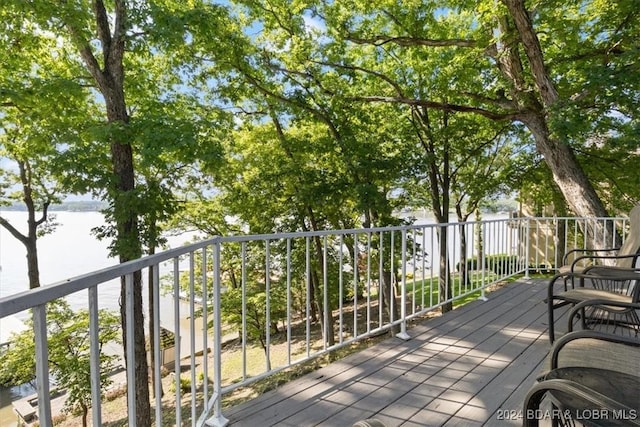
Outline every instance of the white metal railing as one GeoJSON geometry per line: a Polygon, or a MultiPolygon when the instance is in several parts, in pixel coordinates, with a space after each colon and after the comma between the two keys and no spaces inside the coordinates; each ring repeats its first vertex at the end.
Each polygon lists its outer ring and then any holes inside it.
{"type": "MultiPolygon", "coordinates": [[[[616,240],[615,234],[600,235],[595,243],[582,231],[595,223],[608,224],[624,237],[628,227],[625,218],[582,219],[578,218],[511,218],[477,222],[415,225],[398,227],[218,237],[177,248],[57,283],[0,299],[0,318],[32,309],[36,341],[38,413],[40,425],[52,425],[51,413],[46,320],[46,303],[80,292],[87,292],[90,321],[93,425],[102,425],[98,340],[98,287],[114,279],[125,277],[128,319],[133,319],[133,273],[156,266],[151,284],[157,294],[163,291],[173,298],[172,320],[161,326],[175,331],[175,367],[188,362],[190,370],[190,413],[183,413],[181,405],[176,403],[175,424],[224,426],[227,422],[222,413],[222,397],[241,387],[364,338],[390,330],[403,339],[408,339],[407,321],[439,307],[465,299],[484,298],[487,286],[519,274],[528,275],[531,270],[551,270],[560,264],[562,255],[574,247],[611,247],[616,240]],[[236,343],[235,349],[223,349],[223,344],[236,343]]],[[[149,334],[154,343],[156,395],[160,395],[160,304],[156,299],[154,310],[155,329],[149,334]]],[[[129,425],[135,425],[134,363],[129,363],[127,370],[129,425]]],[[[128,322],[126,360],[133,361],[133,322],[128,322]]],[[[155,401],[155,423],[161,426],[164,415],[161,398],[155,401]]],[[[179,368],[175,377],[175,402],[182,402],[179,368]]]]}

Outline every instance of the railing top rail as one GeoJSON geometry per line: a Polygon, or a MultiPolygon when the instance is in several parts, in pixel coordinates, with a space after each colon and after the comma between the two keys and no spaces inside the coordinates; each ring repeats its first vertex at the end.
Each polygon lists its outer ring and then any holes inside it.
{"type": "Polygon", "coordinates": [[[38,288],[0,298],[0,318],[15,314],[33,307],[118,278],[197,250],[219,243],[238,243],[254,241],[265,241],[323,236],[343,236],[357,234],[367,234],[416,230],[430,228],[510,221],[545,220],[580,220],[584,219],[599,220],[626,220],[626,217],[586,218],[570,217],[515,217],[475,221],[402,225],[398,226],[315,231],[227,236],[217,236],[123,263],[38,288]]]}
{"type": "Polygon", "coordinates": [[[215,237],[210,239],[196,242],[190,244],[112,266],[34,289],[26,290],[22,292],[0,298],[0,318],[8,316],[65,296],[81,291],[108,281],[116,279],[143,269],[203,248],[212,244],[219,238],[215,237]]]}

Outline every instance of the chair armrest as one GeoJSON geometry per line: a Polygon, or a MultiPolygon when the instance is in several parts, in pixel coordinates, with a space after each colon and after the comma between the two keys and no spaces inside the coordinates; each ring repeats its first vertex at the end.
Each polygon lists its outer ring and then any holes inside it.
{"type": "Polygon", "coordinates": [[[571,287],[575,288],[573,278],[579,275],[577,273],[569,272],[563,272],[565,273],[560,273],[553,276],[550,280],[548,284],[547,291],[547,301],[553,300],[554,292],[554,287],[559,281],[563,285],[563,289],[566,293],[567,289],[567,285],[568,279],[570,279],[571,287]]]}
{"type": "MultiPolygon", "coordinates": [[[[633,283],[640,281],[640,267],[629,268],[599,265],[593,265],[586,267],[582,272],[564,272],[565,281],[566,283],[568,277],[571,277],[572,288],[575,288],[575,282],[577,278],[579,287],[585,287],[585,282],[590,282],[606,281],[622,283],[626,282],[633,283]]],[[[614,288],[619,288],[619,286],[615,286],[614,288]]]]}
{"type": "Polygon", "coordinates": [[[593,260],[616,259],[624,259],[631,258],[631,259],[639,257],[639,254],[628,254],[624,255],[585,255],[577,257],[574,260],[571,264],[570,268],[571,272],[575,270],[575,266],[582,262],[586,260],[593,260]]]}
{"type": "Polygon", "coordinates": [[[576,253],[581,253],[586,254],[602,252],[610,252],[617,251],[621,248],[617,247],[619,248],[605,248],[591,249],[585,248],[583,249],[577,248],[570,250],[566,253],[565,254],[563,258],[563,265],[565,265],[569,264],[568,260],[569,260],[570,255],[576,253]]]}

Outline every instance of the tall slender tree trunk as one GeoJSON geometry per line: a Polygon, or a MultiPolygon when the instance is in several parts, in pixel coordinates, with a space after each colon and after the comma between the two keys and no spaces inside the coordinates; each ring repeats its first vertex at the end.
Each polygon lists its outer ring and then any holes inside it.
{"type": "MultiPolygon", "coordinates": [[[[115,128],[126,128],[130,122],[125,99],[124,84],[125,80],[124,59],[127,28],[127,3],[123,0],[114,0],[113,13],[108,13],[103,0],[93,0],[93,9],[98,39],[101,51],[99,56],[94,55],[94,46],[91,41],[84,39],[85,29],[76,27],[72,22],[67,22],[67,27],[78,48],[83,61],[94,80],[105,102],[107,122],[115,128]]],[[[115,247],[121,263],[139,258],[143,254],[138,231],[138,214],[135,201],[135,177],[132,145],[122,133],[115,133],[110,140],[111,163],[113,176],[109,191],[117,233],[115,247]]],[[[125,348],[125,361],[128,367],[132,361],[127,359],[127,323],[133,322],[134,337],[136,422],[136,427],[146,427],[151,425],[151,414],[149,396],[148,368],[144,327],[144,316],[142,300],[142,276],[139,270],[133,276],[133,319],[129,319],[126,313],[126,289],[124,276],[121,280],[121,318],[125,348]]]]}

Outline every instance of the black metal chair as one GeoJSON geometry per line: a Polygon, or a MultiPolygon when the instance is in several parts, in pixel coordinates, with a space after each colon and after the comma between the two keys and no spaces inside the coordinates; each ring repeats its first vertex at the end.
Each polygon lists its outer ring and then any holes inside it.
{"type": "Polygon", "coordinates": [[[551,421],[553,425],[570,426],[578,425],[589,426],[640,426],[640,340],[588,330],[567,333],[556,341],[550,353],[550,368],[529,391],[526,396],[523,408],[523,427],[537,427],[542,420],[551,421]]]}
{"type": "MultiPolygon", "coordinates": [[[[602,266],[589,266],[581,273],[567,273],[554,276],[549,283],[546,302],[548,306],[549,328],[549,337],[552,344],[555,338],[555,309],[569,305],[574,305],[591,300],[609,301],[615,303],[635,304],[639,302],[640,296],[640,269],[631,269],[602,266]]],[[[635,311],[612,308],[611,310],[592,310],[588,313],[585,306],[581,312],[584,325],[590,322],[601,322],[605,318],[601,316],[606,313],[607,323],[619,322],[620,324],[640,326],[640,322],[635,311]]]]}
{"type": "Polygon", "coordinates": [[[572,332],[574,329],[581,330],[595,330],[620,336],[626,336],[640,340],[640,303],[634,302],[616,302],[609,300],[588,300],[577,304],[573,307],[568,316],[568,332],[572,332]]]}
{"type": "Polygon", "coordinates": [[[563,258],[563,264],[558,270],[559,274],[576,273],[582,273],[587,266],[594,265],[608,265],[621,268],[634,268],[640,255],[640,205],[636,205],[629,213],[629,231],[626,239],[620,247],[616,248],[578,248],[568,251],[563,258]]]}

